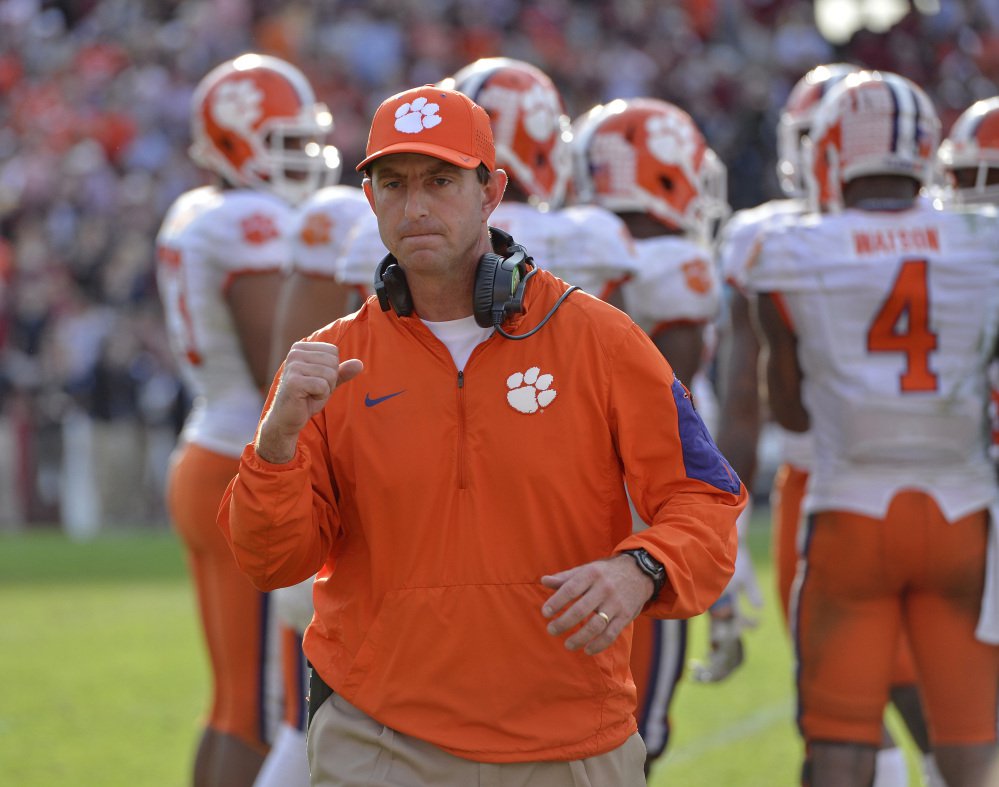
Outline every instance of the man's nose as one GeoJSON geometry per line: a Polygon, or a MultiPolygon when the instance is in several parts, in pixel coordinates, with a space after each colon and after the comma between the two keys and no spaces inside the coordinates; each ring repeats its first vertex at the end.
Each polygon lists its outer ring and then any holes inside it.
{"type": "Polygon", "coordinates": [[[405,214],[407,219],[419,218],[428,214],[428,196],[424,188],[417,186],[412,186],[407,189],[406,206],[405,214]]]}

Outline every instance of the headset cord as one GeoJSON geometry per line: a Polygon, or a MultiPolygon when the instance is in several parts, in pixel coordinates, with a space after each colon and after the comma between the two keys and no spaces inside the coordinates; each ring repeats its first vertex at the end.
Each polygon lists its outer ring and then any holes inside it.
{"type": "MultiPolygon", "coordinates": [[[[553,306],[543,318],[538,325],[526,333],[517,335],[508,333],[501,328],[500,320],[495,321],[494,327],[499,334],[508,339],[515,340],[525,339],[531,336],[541,329],[552,317],[557,310],[572,292],[581,289],[579,286],[573,285],[560,296],[553,306]]],[[[525,284],[539,270],[535,267],[525,278],[525,284]]]]}

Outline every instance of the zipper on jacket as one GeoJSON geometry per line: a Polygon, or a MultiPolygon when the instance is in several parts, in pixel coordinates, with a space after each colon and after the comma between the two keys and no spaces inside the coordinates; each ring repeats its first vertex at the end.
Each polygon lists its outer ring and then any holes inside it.
{"type": "Polygon", "coordinates": [[[458,476],[458,489],[465,489],[467,484],[465,461],[465,407],[464,384],[464,375],[463,371],[458,371],[457,382],[458,426],[457,466],[458,476]]]}

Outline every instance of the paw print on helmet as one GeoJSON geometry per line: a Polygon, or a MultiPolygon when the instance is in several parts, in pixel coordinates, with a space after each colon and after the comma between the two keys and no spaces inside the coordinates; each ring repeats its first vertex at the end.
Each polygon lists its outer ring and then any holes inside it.
{"type": "Polygon", "coordinates": [[[506,383],[508,388],[507,397],[508,403],[519,412],[527,414],[532,414],[540,411],[552,403],[558,393],[551,387],[554,377],[550,374],[540,374],[540,367],[532,367],[524,372],[516,372],[508,377],[506,383]]]}
{"type": "Polygon", "coordinates": [[[646,124],[649,151],[660,161],[664,163],[680,163],[691,159],[696,151],[696,141],[689,127],[676,118],[671,116],[654,115],[648,118],[646,124]]]}
{"type": "Polygon", "coordinates": [[[411,103],[407,102],[401,105],[395,111],[395,129],[403,133],[412,134],[420,133],[425,129],[433,128],[442,122],[442,118],[438,115],[439,105],[428,101],[426,97],[420,96],[411,103]]]}
{"type": "Polygon", "coordinates": [[[249,131],[261,119],[264,96],[261,90],[249,79],[231,81],[220,85],[213,98],[211,109],[214,120],[221,128],[245,132],[249,131]]]}
{"type": "Polygon", "coordinates": [[[556,132],[561,108],[559,104],[557,95],[547,89],[542,85],[538,84],[533,86],[523,95],[522,100],[524,127],[530,137],[537,142],[547,142],[556,132]]]}

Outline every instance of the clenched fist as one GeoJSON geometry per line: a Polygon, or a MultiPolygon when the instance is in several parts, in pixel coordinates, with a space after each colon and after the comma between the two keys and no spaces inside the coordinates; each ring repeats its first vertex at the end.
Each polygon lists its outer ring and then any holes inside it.
{"type": "Polygon", "coordinates": [[[357,358],[340,362],[338,348],[331,343],[300,341],[293,344],[285,361],[274,399],[262,422],[256,445],[256,452],[261,459],[273,463],[289,462],[294,456],[299,433],[313,415],[321,410],[337,386],[352,379],[363,370],[363,364],[357,358]]]}

